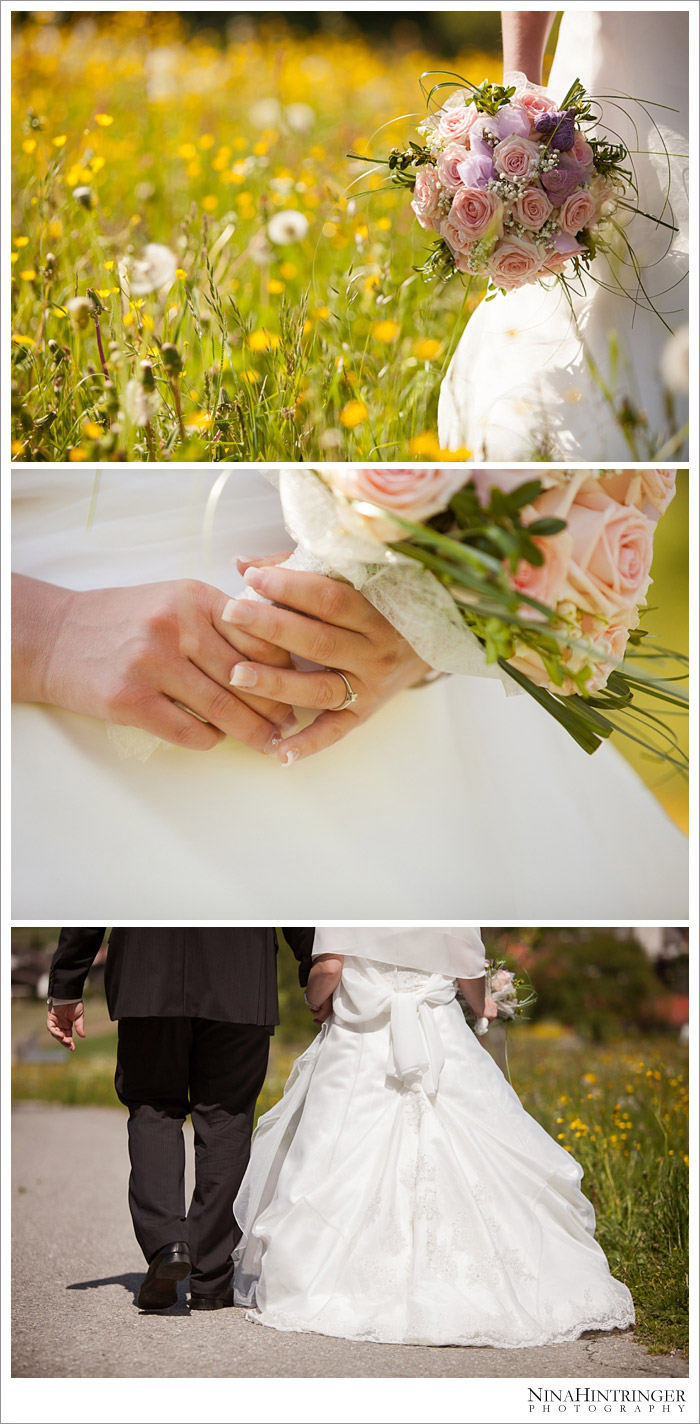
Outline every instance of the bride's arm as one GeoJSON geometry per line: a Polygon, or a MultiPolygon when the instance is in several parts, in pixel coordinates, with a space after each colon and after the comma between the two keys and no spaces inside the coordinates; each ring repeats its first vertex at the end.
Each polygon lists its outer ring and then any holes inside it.
{"type": "Polygon", "coordinates": [[[486,1018],[491,1021],[496,1018],[498,1013],[497,1005],[491,997],[486,995],[486,978],[484,976],[476,979],[458,979],[458,984],[460,991],[476,1018],[486,1018]]]}
{"type": "Polygon", "coordinates": [[[344,961],[344,956],[333,954],[324,954],[315,958],[310,973],[306,991],[307,1002],[312,1009],[321,1008],[331,998],[341,979],[344,961]]]}
{"type": "Polygon", "coordinates": [[[183,747],[207,751],[228,734],[258,750],[277,751],[272,741],[291,720],[290,706],[231,690],[230,680],[234,664],[253,655],[288,665],[288,655],[246,635],[242,637],[221,620],[228,596],[204,583],[182,580],[129,587],[77,592],[15,573],[12,585],[12,671],[14,700],[47,703],[122,725],[138,727],[183,747]]]}
{"type": "Polygon", "coordinates": [[[501,13],[503,49],[503,63],[504,73],[515,71],[524,73],[531,83],[540,85],[542,81],[542,69],[545,50],[556,12],[536,11],[519,12],[505,11],[501,13]]]}

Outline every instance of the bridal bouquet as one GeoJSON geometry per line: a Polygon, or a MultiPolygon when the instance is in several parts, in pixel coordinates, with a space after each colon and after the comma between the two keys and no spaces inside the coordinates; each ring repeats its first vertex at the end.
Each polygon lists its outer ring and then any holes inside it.
{"type": "MultiPolygon", "coordinates": [[[[498,1009],[498,1017],[510,1021],[521,1015],[536,1002],[537,994],[525,980],[506,968],[504,960],[496,961],[486,960],[486,994],[496,1002],[498,1009]]],[[[484,1018],[476,1018],[469,1009],[468,1013],[474,1021],[473,1026],[478,1036],[482,1036],[488,1031],[489,1021],[484,1018]]]]}
{"type": "Polygon", "coordinates": [[[526,692],[557,720],[588,754],[616,729],[683,770],[687,763],[667,722],[639,702],[643,692],[675,710],[687,708],[687,695],[675,685],[686,676],[685,659],[656,645],[638,625],[649,587],[655,525],[675,493],[675,470],[568,471],[546,467],[536,478],[515,470],[489,470],[455,466],[394,468],[324,464],[316,470],[288,467],[277,477],[286,525],[299,546],[290,563],[349,581],[386,617],[435,671],[499,678],[507,692],[526,692]],[[674,661],[683,665],[679,674],[663,679],[648,668],[674,661]]]}
{"type": "Polygon", "coordinates": [[[427,95],[428,108],[436,92],[449,86],[451,95],[417,127],[422,139],[403,149],[393,149],[386,161],[391,181],[413,192],[411,205],[422,227],[438,236],[422,272],[447,277],[459,272],[487,279],[492,289],[507,292],[549,276],[578,275],[606,240],[606,227],[630,186],[632,175],[624,166],[628,156],[624,146],[593,135],[591,101],[577,79],[559,105],[518,73],[507,87],[484,81],[480,86],[454,87],[453,83],[436,83],[427,95]]]}

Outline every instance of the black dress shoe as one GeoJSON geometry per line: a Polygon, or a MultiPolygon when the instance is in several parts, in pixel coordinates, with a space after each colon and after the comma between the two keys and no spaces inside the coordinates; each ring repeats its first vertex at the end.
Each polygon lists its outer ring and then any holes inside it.
{"type": "Polygon", "coordinates": [[[216,1310],[234,1306],[233,1296],[222,1298],[211,1297],[200,1295],[191,1295],[189,1303],[191,1310],[216,1310]]]}
{"type": "Polygon", "coordinates": [[[167,1308],[177,1301],[177,1282],[186,1278],[191,1272],[191,1262],[188,1245],[183,1242],[175,1242],[161,1248],[151,1260],[137,1297],[137,1305],[143,1310],[157,1310],[167,1308]]]}

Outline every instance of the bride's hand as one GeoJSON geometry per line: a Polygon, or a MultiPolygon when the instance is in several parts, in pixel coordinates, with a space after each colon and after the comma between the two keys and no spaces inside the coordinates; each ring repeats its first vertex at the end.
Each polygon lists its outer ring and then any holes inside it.
{"type": "Polygon", "coordinates": [[[482,1017],[484,1017],[491,1022],[497,1019],[498,1015],[498,1006],[496,1002],[492,997],[487,995],[485,999],[485,1003],[482,1017]]]}
{"type": "Polygon", "coordinates": [[[224,621],[293,655],[325,665],[325,671],[303,671],[268,666],[269,660],[240,661],[232,671],[232,685],[291,705],[315,710],[321,713],[311,725],[283,741],[275,750],[283,766],[326,749],[367,719],[396,693],[420,681],[429,669],[403,637],[361,594],[349,586],[324,576],[277,567],[247,566],[245,581],[269,603],[253,600],[231,600],[224,611],[224,621]],[[358,698],[351,706],[339,711],[346,695],[346,685],[335,669],[341,669],[358,698]]]}
{"type": "Polygon", "coordinates": [[[289,655],[221,621],[228,595],[201,582],[182,580],[127,587],[76,592],[17,575],[13,581],[13,695],[18,699],[52,704],[121,725],[138,727],[174,744],[197,750],[212,749],[226,734],[262,752],[285,726],[296,725],[290,707],[276,700],[231,690],[231,667],[242,657],[288,665],[289,655]]]}

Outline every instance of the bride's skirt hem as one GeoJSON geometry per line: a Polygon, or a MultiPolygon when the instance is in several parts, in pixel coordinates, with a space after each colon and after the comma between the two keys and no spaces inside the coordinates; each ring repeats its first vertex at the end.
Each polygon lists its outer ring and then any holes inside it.
{"type": "Polygon", "coordinates": [[[287,1333],[312,1333],[334,1338],[348,1339],[360,1343],[369,1343],[438,1348],[475,1348],[524,1349],[571,1343],[590,1332],[609,1333],[616,1330],[627,1331],[635,1325],[635,1314],[633,1309],[602,1319],[590,1319],[558,1333],[543,1331],[526,1339],[514,1341],[486,1333],[476,1336],[415,1337],[364,1331],[349,1333],[346,1329],[336,1328],[329,1324],[323,1326],[299,1323],[286,1314],[275,1312],[261,1313],[249,1307],[244,1318],[249,1322],[287,1333]]]}

